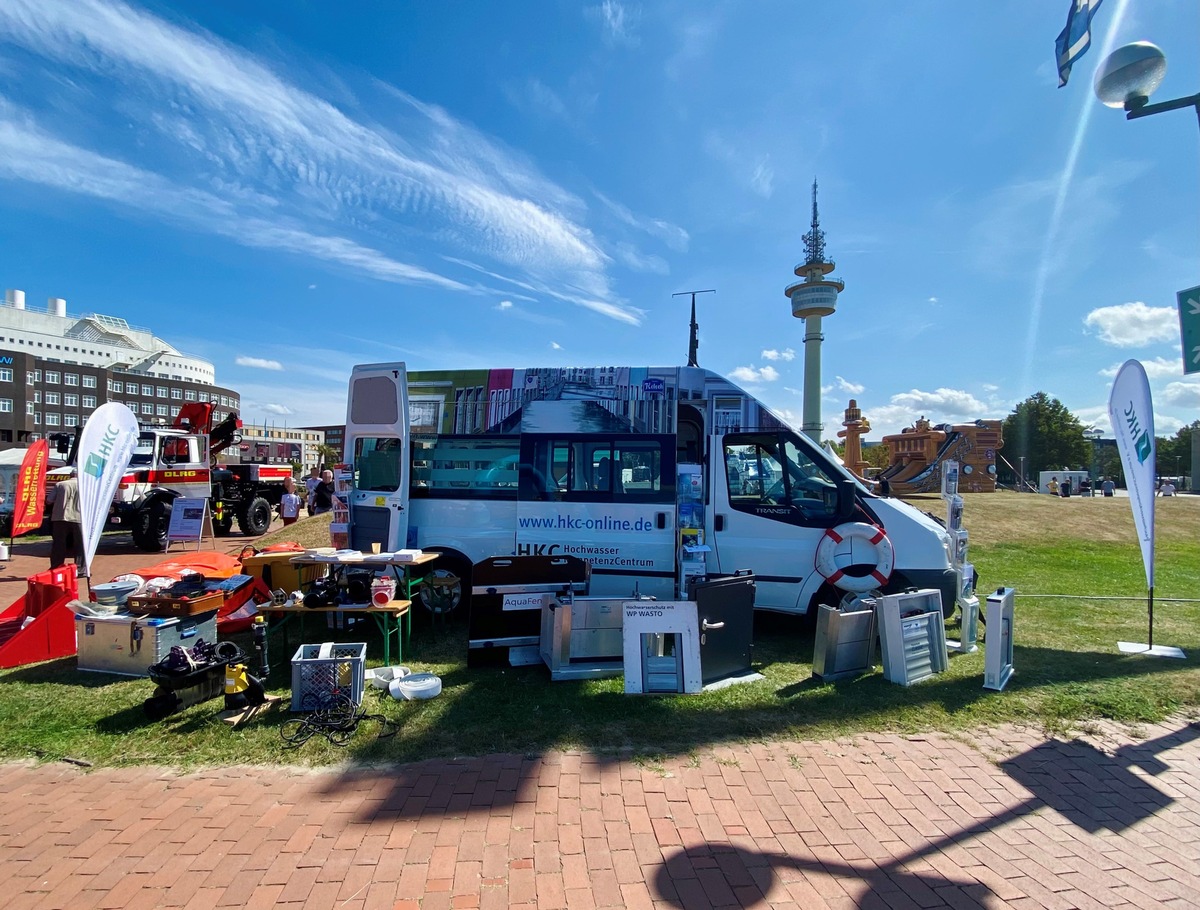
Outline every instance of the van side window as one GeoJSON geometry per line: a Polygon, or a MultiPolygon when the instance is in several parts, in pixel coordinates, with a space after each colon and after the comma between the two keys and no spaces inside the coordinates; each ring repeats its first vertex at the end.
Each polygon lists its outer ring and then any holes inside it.
{"type": "Polygon", "coordinates": [[[731,434],[724,438],[724,453],[730,506],[736,510],[794,524],[828,526],[836,521],[838,509],[838,484],[828,467],[813,457],[796,437],[788,432],[775,433],[731,434]]]}
{"type": "Polygon", "coordinates": [[[521,499],[525,500],[552,499],[560,501],[637,502],[673,502],[674,488],[668,478],[674,470],[672,441],[670,437],[645,436],[617,437],[584,436],[575,438],[527,437],[522,469],[521,499]],[[546,495],[538,495],[538,482],[544,481],[546,495]]]}
{"type": "Polygon", "coordinates": [[[415,498],[461,498],[516,499],[520,473],[518,437],[474,435],[463,436],[443,435],[431,438],[414,439],[410,492],[415,498]]]}

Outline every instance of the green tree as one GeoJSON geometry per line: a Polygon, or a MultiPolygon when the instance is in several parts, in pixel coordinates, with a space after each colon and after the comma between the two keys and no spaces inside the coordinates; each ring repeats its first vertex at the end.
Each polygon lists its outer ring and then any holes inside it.
{"type": "Polygon", "coordinates": [[[862,451],[863,460],[867,462],[870,467],[883,469],[887,467],[890,463],[890,446],[882,443],[870,446],[863,446],[862,451]]]}
{"type": "Polygon", "coordinates": [[[1036,481],[1037,473],[1044,470],[1089,469],[1091,461],[1091,443],[1083,435],[1084,425],[1059,401],[1043,392],[1037,392],[1019,404],[1005,419],[1003,426],[1004,452],[1005,458],[1014,465],[1024,456],[1026,477],[1036,481]]]}
{"type": "Polygon", "coordinates": [[[1181,476],[1189,472],[1192,458],[1192,439],[1194,431],[1200,427],[1200,420],[1181,428],[1173,437],[1156,437],[1157,461],[1158,475],[1181,476]]]}
{"type": "Polygon", "coordinates": [[[322,467],[328,468],[335,464],[340,462],[341,454],[337,449],[327,444],[323,443],[317,447],[318,456],[322,467]]]}

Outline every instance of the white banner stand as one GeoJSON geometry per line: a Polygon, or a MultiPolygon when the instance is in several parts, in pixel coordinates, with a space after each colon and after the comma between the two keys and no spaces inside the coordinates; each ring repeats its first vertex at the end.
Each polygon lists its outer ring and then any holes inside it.
{"type": "Polygon", "coordinates": [[[195,542],[195,550],[199,551],[206,535],[215,549],[215,539],[208,499],[192,498],[180,498],[173,500],[170,522],[167,532],[165,552],[169,551],[172,543],[179,541],[186,543],[195,542]]]}

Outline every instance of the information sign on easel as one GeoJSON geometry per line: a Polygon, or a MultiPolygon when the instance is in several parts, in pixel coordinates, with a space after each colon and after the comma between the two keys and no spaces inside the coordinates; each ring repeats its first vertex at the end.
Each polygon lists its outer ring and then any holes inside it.
{"type": "Polygon", "coordinates": [[[166,550],[169,550],[172,543],[178,541],[187,543],[195,541],[197,551],[201,549],[202,541],[206,537],[215,543],[212,521],[208,500],[200,498],[180,498],[173,500],[170,521],[166,537],[166,550]]]}

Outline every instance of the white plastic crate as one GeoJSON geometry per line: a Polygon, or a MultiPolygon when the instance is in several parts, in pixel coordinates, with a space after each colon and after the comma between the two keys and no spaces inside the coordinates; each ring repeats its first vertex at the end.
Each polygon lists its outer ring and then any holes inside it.
{"type": "Polygon", "coordinates": [[[346,696],[356,706],[362,703],[365,681],[366,643],[327,643],[301,645],[292,659],[291,711],[314,711],[335,696],[346,696]]]}

